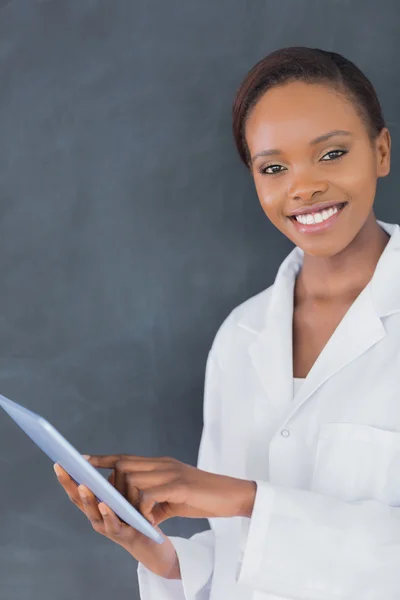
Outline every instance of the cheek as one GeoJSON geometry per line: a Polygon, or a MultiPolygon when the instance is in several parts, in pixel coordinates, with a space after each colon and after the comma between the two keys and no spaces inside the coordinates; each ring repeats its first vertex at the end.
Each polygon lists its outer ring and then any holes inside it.
{"type": "Polygon", "coordinates": [[[331,183],[341,189],[348,194],[351,199],[357,200],[359,196],[363,200],[368,191],[374,191],[376,180],[376,167],[373,156],[369,153],[365,152],[354,152],[351,160],[344,162],[342,166],[330,179],[331,183]]]}
{"type": "Polygon", "coordinates": [[[285,204],[285,199],[283,191],[281,187],[277,185],[268,185],[261,179],[256,179],[255,185],[258,198],[262,208],[270,220],[274,222],[281,217],[285,204]]]}
{"type": "Polygon", "coordinates": [[[373,204],[376,192],[376,177],[373,170],[373,166],[365,162],[353,167],[351,172],[345,172],[337,183],[337,187],[344,195],[348,197],[351,204],[349,208],[367,216],[373,204]]]}
{"type": "Polygon", "coordinates": [[[364,190],[367,177],[367,169],[361,164],[352,168],[346,168],[335,174],[335,176],[330,178],[330,185],[341,190],[347,194],[352,198],[357,197],[358,194],[364,190]]]}

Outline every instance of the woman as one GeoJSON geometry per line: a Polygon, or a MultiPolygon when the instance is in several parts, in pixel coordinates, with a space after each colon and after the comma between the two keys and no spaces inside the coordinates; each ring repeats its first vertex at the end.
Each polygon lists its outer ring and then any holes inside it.
{"type": "Polygon", "coordinates": [[[85,512],[95,529],[121,545],[136,558],[142,600],[270,599],[305,600],[367,600],[399,598],[400,590],[400,342],[400,226],[377,221],[373,210],[377,180],[390,172],[390,139],[373,86],[354,64],[336,53],[296,46],[275,51],[253,67],[238,90],[233,109],[233,129],[239,155],[251,173],[263,209],[269,220],[296,245],[280,266],[274,284],[234,309],[219,328],[208,356],[205,381],[204,422],[197,469],[169,458],[98,456],[89,459],[94,466],[113,468],[112,483],[156,525],[173,515],[208,518],[211,528],[187,539],[164,536],[165,543],[157,545],[123,523],[101,502],[98,506],[89,489],[85,505],[70,477],[63,471],[60,480],[73,501],[85,512]]]}

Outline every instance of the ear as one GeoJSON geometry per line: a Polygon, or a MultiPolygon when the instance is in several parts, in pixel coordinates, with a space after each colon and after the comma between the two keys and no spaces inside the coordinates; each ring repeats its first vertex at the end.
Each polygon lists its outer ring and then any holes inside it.
{"type": "Polygon", "coordinates": [[[384,177],[389,174],[390,170],[391,139],[389,131],[387,127],[384,127],[379,134],[375,142],[376,146],[376,155],[377,177],[384,177]]]}

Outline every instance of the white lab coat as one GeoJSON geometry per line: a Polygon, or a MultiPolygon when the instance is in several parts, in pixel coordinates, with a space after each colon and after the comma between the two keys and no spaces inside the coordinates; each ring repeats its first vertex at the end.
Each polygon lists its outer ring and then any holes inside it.
{"type": "Polygon", "coordinates": [[[391,236],[370,281],[351,306],[318,358],[297,394],[293,399],[292,325],[294,281],[302,262],[303,252],[296,246],[280,266],[273,285],[239,305],[230,313],[217,332],[207,359],[204,401],[204,426],[199,451],[198,468],[213,472],[256,481],[257,489],[252,517],[209,518],[211,528],[187,539],[171,536],[180,561],[182,580],[168,580],[158,577],[139,563],[138,572],[141,600],[399,600],[400,593],[400,226],[377,221],[391,236]]]}

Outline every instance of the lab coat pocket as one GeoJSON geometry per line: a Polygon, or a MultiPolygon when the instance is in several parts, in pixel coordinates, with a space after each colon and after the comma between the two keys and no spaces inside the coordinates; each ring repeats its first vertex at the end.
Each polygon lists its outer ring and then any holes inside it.
{"type": "Polygon", "coordinates": [[[392,506],[400,506],[400,432],[385,430],[369,425],[353,423],[322,423],[318,437],[316,457],[314,465],[311,487],[312,491],[335,497],[347,501],[353,501],[369,499],[376,500],[392,506]]]}

